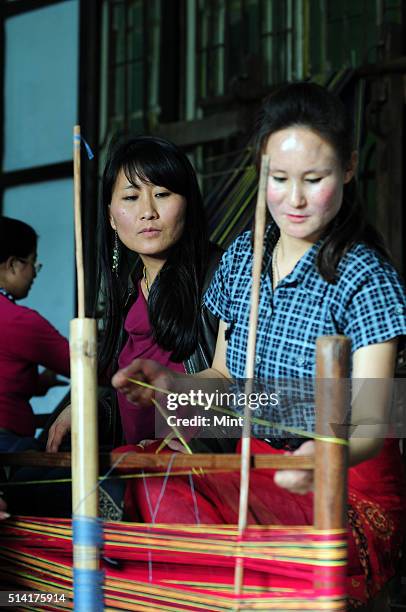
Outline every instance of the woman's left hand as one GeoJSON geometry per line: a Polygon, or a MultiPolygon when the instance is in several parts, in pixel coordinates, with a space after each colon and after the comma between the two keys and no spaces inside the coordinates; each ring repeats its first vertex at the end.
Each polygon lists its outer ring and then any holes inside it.
{"type": "MultiPolygon", "coordinates": [[[[304,495],[313,490],[313,470],[277,470],[274,476],[274,482],[278,485],[290,491],[290,492],[304,495]]],[[[314,455],[315,446],[313,441],[307,441],[292,453],[288,453],[296,456],[305,455],[314,455]]]]}

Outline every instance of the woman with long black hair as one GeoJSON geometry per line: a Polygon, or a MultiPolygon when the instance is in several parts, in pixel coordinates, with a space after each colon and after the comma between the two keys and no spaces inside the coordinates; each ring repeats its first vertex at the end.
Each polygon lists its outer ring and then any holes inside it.
{"type": "MultiPolygon", "coordinates": [[[[319,336],[341,334],[351,339],[351,374],[355,388],[361,380],[366,391],[353,396],[351,424],[358,429],[349,441],[348,510],[349,541],[348,594],[359,606],[375,595],[395,571],[404,524],[406,505],[405,482],[398,440],[385,437],[379,424],[387,422],[390,403],[386,390],[394,373],[397,354],[406,337],[406,295],[404,285],[389,259],[381,237],[365,220],[356,193],[355,177],[357,158],[353,145],[351,116],[340,100],[324,88],[311,83],[293,83],[275,90],[264,104],[258,123],[256,146],[257,159],[266,152],[270,159],[267,198],[270,220],[265,237],[256,346],[255,378],[273,382],[273,390],[286,381],[299,386],[313,383],[315,375],[315,343],[319,336]]],[[[243,379],[245,374],[252,278],[252,232],[246,232],[237,238],[224,255],[204,299],[209,310],[221,320],[213,365],[199,376],[230,380],[243,379]]],[[[161,483],[154,477],[148,485],[148,500],[139,482],[126,484],[134,506],[147,523],[151,520],[150,507],[160,504],[154,518],[157,523],[167,521],[168,514],[180,523],[194,522],[196,505],[202,522],[236,523],[238,515],[239,474],[232,473],[227,475],[209,474],[195,478],[193,495],[180,477],[170,479],[166,485],[164,498],[160,499],[161,483]]],[[[263,524],[313,524],[312,472],[304,470],[278,472],[253,469],[250,479],[249,522],[263,524]]],[[[129,382],[129,377],[173,390],[179,381],[160,365],[144,360],[137,360],[114,375],[112,384],[130,400],[146,402],[152,394],[129,382]]],[[[275,454],[288,451],[298,455],[314,454],[314,442],[303,437],[298,440],[256,429],[252,452],[275,454]]],[[[314,422],[314,403],[308,402],[305,417],[314,422]]],[[[288,425],[281,410],[279,415],[281,427],[288,425]]]]}
{"type": "MultiPolygon", "coordinates": [[[[186,155],[175,145],[163,139],[147,136],[122,138],[111,144],[103,176],[101,204],[98,233],[100,258],[99,283],[104,304],[99,359],[99,380],[109,380],[118,367],[124,367],[137,357],[155,360],[174,371],[192,373],[210,366],[217,335],[217,320],[202,303],[202,297],[221,255],[221,249],[209,243],[202,198],[195,173],[186,155]]],[[[123,394],[118,394],[119,405],[124,434],[127,443],[137,443],[145,439],[154,438],[154,412],[129,403],[123,394]]],[[[51,427],[48,440],[48,450],[55,451],[70,426],[70,408],[66,408],[51,427]]]]}

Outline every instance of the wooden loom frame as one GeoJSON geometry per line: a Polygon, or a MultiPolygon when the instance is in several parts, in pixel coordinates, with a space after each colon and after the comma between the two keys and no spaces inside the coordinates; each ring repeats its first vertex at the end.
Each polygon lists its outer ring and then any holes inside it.
{"type": "MultiPolygon", "coordinates": [[[[347,447],[321,438],[315,438],[315,461],[312,456],[266,455],[251,455],[251,467],[260,468],[289,469],[314,469],[315,486],[314,499],[314,527],[318,530],[346,529],[346,479],[347,447]]],[[[323,384],[316,387],[317,424],[316,431],[323,436],[337,436],[336,432],[330,430],[331,423],[342,423],[348,405],[344,394],[339,391],[344,388],[335,383],[345,377],[348,364],[349,347],[348,341],[341,337],[325,337],[318,340],[317,363],[317,377],[324,380],[323,384]],[[330,392],[335,389],[338,393],[331,396],[330,392]],[[332,384],[328,384],[329,378],[332,384]]],[[[198,467],[223,471],[233,469],[238,470],[241,465],[241,455],[223,455],[201,454],[190,455],[178,454],[172,460],[171,470],[198,467]]],[[[120,468],[129,468],[140,469],[157,468],[166,469],[173,455],[167,454],[148,454],[128,453],[124,457],[118,453],[102,454],[100,464],[102,468],[112,467],[121,456],[120,468]]],[[[70,466],[71,453],[25,453],[0,454],[0,465],[27,466],[33,464],[35,458],[35,466],[53,466],[66,467],[70,466]]],[[[328,573],[323,576],[328,581],[328,573]]]]}
{"type": "MultiPolygon", "coordinates": [[[[259,455],[250,457],[250,415],[248,405],[245,410],[242,455],[180,455],[170,459],[169,455],[128,454],[121,463],[119,467],[167,467],[170,461],[173,468],[188,468],[197,467],[228,470],[232,467],[241,468],[241,486],[238,530],[241,536],[247,525],[249,470],[252,463],[257,467],[314,469],[315,492],[314,499],[314,527],[318,530],[346,529],[346,485],[347,445],[337,443],[337,435],[330,425],[343,422],[348,406],[348,398],[342,386],[335,384],[338,380],[349,377],[349,342],[345,337],[336,336],[319,338],[317,342],[316,378],[325,382],[316,386],[316,428],[315,457],[300,457],[259,455]],[[327,379],[331,379],[331,384],[325,384],[327,379]]],[[[254,373],[255,345],[265,217],[265,192],[269,161],[266,157],[262,165],[256,214],[252,297],[246,373],[247,381],[246,393],[251,392],[254,373]]],[[[73,486],[73,500],[74,508],[85,499],[85,515],[95,518],[95,504],[97,500],[94,485],[98,462],[97,455],[90,470],[84,458],[83,447],[79,449],[75,440],[72,453],[35,455],[35,465],[62,466],[72,458],[73,480],[79,481],[80,493],[73,486]],[[91,472],[90,481],[85,483],[89,471],[91,472]]],[[[81,257],[81,230],[78,222],[77,235],[77,248],[79,299],[79,318],[75,322],[81,330],[87,327],[86,322],[91,322],[90,327],[95,328],[92,321],[84,318],[83,263],[81,257]]],[[[83,430],[87,427],[85,397],[75,390],[76,402],[80,408],[77,417],[73,414],[73,438],[80,437],[82,446],[87,440],[83,430]]],[[[75,366],[76,370],[88,370],[79,374],[80,388],[91,387],[91,368],[86,337],[81,339],[84,364],[75,366]]],[[[31,453],[0,455],[0,465],[29,465],[33,458],[31,453]]],[[[80,161],[76,153],[75,158],[75,199],[79,204],[75,207],[76,219],[80,219],[80,161]]],[[[83,561],[81,550],[73,555],[85,568],[98,569],[98,552],[94,546],[94,558],[89,560],[88,550],[83,561]]],[[[243,588],[243,560],[238,556],[235,568],[235,594],[240,595],[243,588]]],[[[95,389],[88,389],[91,400],[90,411],[94,413],[95,389]]],[[[94,446],[95,425],[92,413],[92,450],[94,446]]],[[[76,138],[80,138],[80,130],[75,129],[76,138]]],[[[116,460],[114,453],[110,459],[116,460]]]]}

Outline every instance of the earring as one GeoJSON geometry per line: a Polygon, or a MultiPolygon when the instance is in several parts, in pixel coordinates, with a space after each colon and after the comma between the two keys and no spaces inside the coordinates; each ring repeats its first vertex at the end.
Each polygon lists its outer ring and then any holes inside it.
{"type": "Polygon", "coordinates": [[[120,255],[119,248],[118,235],[116,230],[115,229],[114,239],[114,243],[112,259],[112,270],[115,275],[118,276],[119,256],[120,255]]]}

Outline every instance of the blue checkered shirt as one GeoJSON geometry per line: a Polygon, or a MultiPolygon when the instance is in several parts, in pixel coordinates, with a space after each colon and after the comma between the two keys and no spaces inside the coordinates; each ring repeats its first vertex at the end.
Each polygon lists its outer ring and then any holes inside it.
{"type": "MultiPolygon", "coordinates": [[[[274,291],[272,287],[272,252],[278,237],[274,225],[267,229],[261,284],[257,335],[255,376],[262,379],[313,377],[315,373],[315,343],[318,336],[341,334],[348,336],[352,342],[352,353],[361,347],[382,342],[397,337],[406,335],[406,293],[401,281],[393,266],[379,257],[374,251],[363,244],[354,245],[339,263],[336,283],[330,283],[323,279],[316,268],[315,259],[321,242],[317,243],[306,252],[289,275],[282,279],[274,291]]],[[[253,254],[251,243],[251,233],[248,231],[239,236],[225,253],[204,298],[209,310],[228,324],[227,366],[233,378],[244,378],[247,348],[253,254]]]]}
{"type": "MultiPolygon", "coordinates": [[[[270,382],[300,380],[303,385],[315,376],[315,343],[318,336],[342,334],[351,339],[353,352],[362,347],[406,335],[406,296],[404,287],[393,266],[364,244],[358,244],[352,247],[339,263],[336,283],[328,283],[318,272],[315,261],[321,240],[306,252],[289,275],[282,279],[274,291],[272,287],[272,253],[278,237],[278,230],[271,224],[266,233],[261,285],[255,361],[255,378],[270,382]]],[[[226,362],[233,379],[244,379],[246,363],[253,255],[250,232],[246,232],[237,238],[224,255],[204,299],[209,310],[228,324],[227,334],[228,344],[226,362]]],[[[298,407],[302,403],[302,415],[298,420],[285,416],[282,421],[307,429],[312,426],[314,408],[308,400],[293,403],[298,407]]]]}

